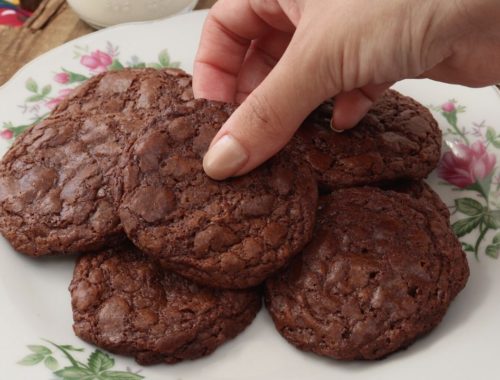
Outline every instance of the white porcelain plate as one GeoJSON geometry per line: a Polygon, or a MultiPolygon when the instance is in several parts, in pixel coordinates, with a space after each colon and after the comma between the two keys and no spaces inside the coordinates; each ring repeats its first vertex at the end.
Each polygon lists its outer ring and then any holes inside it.
{"type": "MultiPolygon", "coordinates": [[[[457,297],[440,326],[406,350],[395,354],[382,361],[345,363],[318,357],[298,351],[283,340],[275,330],[266,311],[262,310],[253,324],[241,335],[205,359],[168,366],[141,367],[131,359],[114,355],[106,356],[75,337],[72,330],[70,296],[67,290],[72,274],[74,258],[30,259],[15,252],[6,241],[0,238],[0,379],[12,380],[23,379],[38,380],[61,379],[100,380],[117,379],[126,380],[143,378],[148,380],[299,379],[474,379],[498,378],[498,354],[500,350],[500,263],[497,259],[500,247],[500,97],[494,88],[472,89],[422,80],[401,82],[395,88],[415,98],[432,109],[444,133],[445,147],[440,170],[431,175],[429,181],[450,207],[455,230],[460,237],[470,262],[471,276],[466,289],[457,297]],[[87,375],[77,369],[62,371],[66,367],[85,368],[89,361],[102,367],[99,376],[87,375]]],[[[0,89],[0,156],[4,153],[18,134],[30,125],[46,115],[62,96],[90,76],[104,70],[128,67],[178,65],[190,72],[206,12],[195,12],[161,21],[124,25],[97,32],[68,43],[42,56],[26,66],[0,89]]]]}

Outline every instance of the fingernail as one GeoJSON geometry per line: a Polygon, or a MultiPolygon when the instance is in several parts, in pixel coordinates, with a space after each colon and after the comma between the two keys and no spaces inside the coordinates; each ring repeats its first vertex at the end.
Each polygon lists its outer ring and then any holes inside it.
{"type": "Polygon", "coordinates": [[[335,132],[337,133],[341,133],[345,131],[346,130],[340,129],[335,128],[335,125],[333,121],[333,115],[330,121],[330,129],[335,132]]]}
{"type": "Polygon", "coordinates": [[[205,155],[203,159],[203,167],[207,175],[213,179],[220,180],[233,176],[247,161],[249,156],[244,148],[235,138],[230,135],[225,135],[214,144],[205,155]]]}

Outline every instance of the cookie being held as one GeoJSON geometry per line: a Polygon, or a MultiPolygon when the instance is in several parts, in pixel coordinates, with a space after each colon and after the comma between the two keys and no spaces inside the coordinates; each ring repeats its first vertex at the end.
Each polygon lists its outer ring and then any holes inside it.
{"type": "Polygon", "coordinates": [[[372,107],[365,117],[353,128],[342,133],[333,132],[330,128],[330,121],[332,113],[332,105],[328,103],[323,104],[308,117],[289,144],[288,148],[299,153],[312,168],[321,186],[327,189],[333,189],[371,184],[403,178],[408,179],[423,179],[437,166],[440,155],[441,143],[441,132],[436,121],[425,107],[411,98],[404,96],[393,90],[388,90],[372,107]]]}
{"type": "Polygon", "coordinates": [[[266,282],[266,305],[278,330],[290,343],[303,350],[342,360],[365,359],[378,359],[409,345],[420,336],[430,331],[441,321],[450,303],[465,285],[469,274],[468,265],[460,244],[451,230],[448,219],[439,208],[427,203],[426,195],[417,199],[407,194],[367,187],[338,190],[320,200],[321,205],[312,240],[301,255],[297,256],[287,268],[266,282]]]}
{"type": "Polygon", "coordinates": [[[311,237],[317,200],[317,185],[309,168],[285,152],[281,153],[247,175],[222,181],[215,181],[206,176],[202,167],[202,158],[215,134],[234,108],[225,104],[201,100],[188,102],[192,109],[167,117],[160,117],[142,133],[130,150],[129,163],[125,171],[124,197],[119,209],[120,217],[127,235],[142,251],[158,260],[163,266],[197,282],[214,287],[229,288],[242,288],[254,286],[287,263],[290,258],[301,250],[311,237]]]}
{"type": "Polygon", "coordinates": [[[210,354],[223,343],[233,338],[241,332],[251,323],[261,306],[260,294],[255,289],[234,291],[228,290],[215,290],[197,285],[175,274],[164,271],[155,263],[144,256],[132,245],[125,245],[117,248],[83,256],[77,262],[70,288],[72,300],[75,333],[82,339],[114,353],[133,356],[139,364],[146,365],[161,363],[171,364],[184,360],[193,359],[210,354]]]}

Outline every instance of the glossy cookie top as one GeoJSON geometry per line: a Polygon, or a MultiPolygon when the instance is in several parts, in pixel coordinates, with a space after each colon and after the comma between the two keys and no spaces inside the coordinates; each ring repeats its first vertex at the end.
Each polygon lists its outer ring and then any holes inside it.
{"type": "Polygon", "coordinates": [[[313,238],[302,254],[295,258],[288,268],[266,282],[266,304],[280,333],[293,344],[304,350],[339,359],[376,359],[409,345],[419,336],[427,332],[439,323],[449,304],[466,283],[469,272],[466,259],[460,244],[452,232],[447,217],[423,197],[416,199],[410,195],[368,187],[337,190],[320,200],[321,205],[313,238]]]}
{"type": "Polygon", "coordinates": [[[131,245],[124,245],[110,250],[82,256],[77,262],[70,288],[72,300],[75,333],[83,339],[115,353],[133,356],[140,364],[173,363],[183,360],[192,359],[209,354],[226,341],[234,337],[251,323],[261,305],[260,294],[255,290],[232,291],[228,290],[215,290],[200,286],[172,273],[163,270],[155,263],[147,258],[131,245]]]}
{"type": "Polygon", "coordinates": [[[372,107],[366,116],[353,129],[338,133],[330,130],[330,121],[332,114],[332,103],[326,103],[313,112],[303,124],[289,145],[289,149],[297,152],[310,165],[322,187],[332,189],[370,184],[402,178],[409,179],[423,179],[436,167],[440,156],[441,142],[441,132],[435,120],[426,108],[411,98],[404,96],[393,90],[388,90],[372,107]]]}
{"type": "Polygon", "coordinates": [[[144,68],[140,69],[129,69],[105,72],[91,78],[76,89],[54,109],[53,114],[57,114],[69,112],[73,113],[77,112],[89,115],[97,114],[122,113],[134,118],[167,113],[176,109],[177,105],[193,99],[191,84],[191,76],[183,71],[176,69],[163,69],[144,68]]]}
{"type": "Polygon", "coordinates": [[[50,117],[28,130],[19,138],[3,158],[0,164],[0,230],[18,252],[34,256],[53,254],[65,254],[96,249],[124,237],[117,211],[118,202],[121,197],[122,181],[120,162],[122,152],[142,126],[142,122],[125,118],[118,114],[99,116],[68,114],[50,117]]]}
{"type": "Polygon", "coordinates": [[[125,193],[120,209],[120,217],[127,234],[137,246],[160,261],[162,265],[198,282],[212,286],[227,288],[242,288],[257,285],[301,250],[311,237],[317,200],[316,183],[309,168],[284,152],[279,154],[257,169],[244,176],[223,181],[215,181],[206,176],[202,167],[202,158],[215,134],[234,108],[230,105],[202,100],[190,102],[193,108],[183,113],[157,119],[137,140],[131,149],[125,174],[125,193]]]}

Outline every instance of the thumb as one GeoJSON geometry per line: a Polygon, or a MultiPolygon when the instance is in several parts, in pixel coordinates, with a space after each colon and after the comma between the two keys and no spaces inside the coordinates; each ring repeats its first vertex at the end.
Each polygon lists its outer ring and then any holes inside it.
{"type": "Polygon", "coordinates": [[[308,49],[294,48],[293,39],[287,50],[278,63],[264,80],[245,100],[235,111],[218,132],[203,160],[203,166],[207,175],[218,180],[247,173],[265,161],[280,150],[286,144],[303,121],[314,108],[334,92],[325,85],[326,80],[321,80],[317,67],[318,59],[306,58],[304,53],[308,49]]]}

